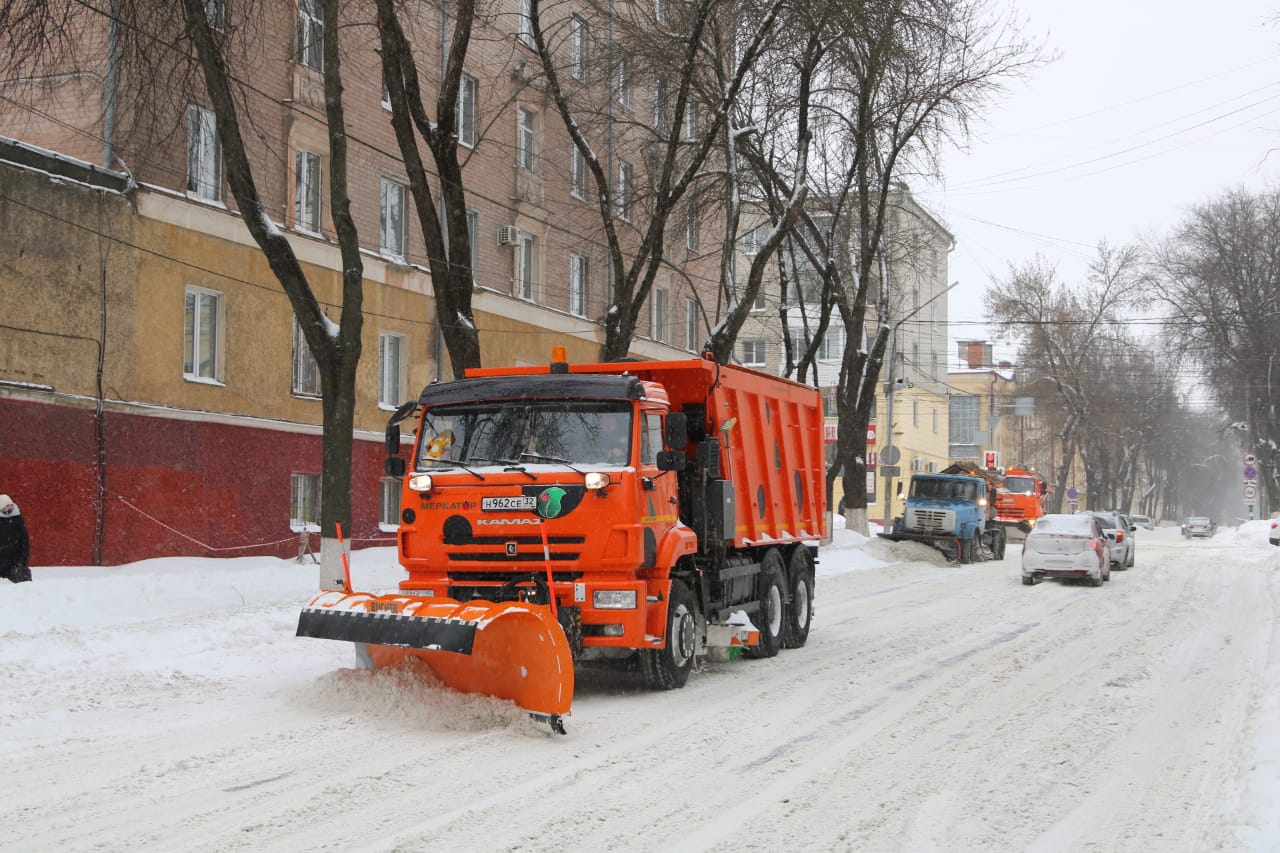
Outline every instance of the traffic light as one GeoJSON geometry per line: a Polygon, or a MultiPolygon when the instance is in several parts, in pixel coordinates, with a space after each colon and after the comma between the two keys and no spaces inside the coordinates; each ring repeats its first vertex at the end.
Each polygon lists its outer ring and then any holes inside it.
{"type": "Polygon", "coordinates": [[[993,469],[998,467],[998,459],[997,452],[993,451],[987,451],[985,454],[985,466],[989,469],[993,469]]]}

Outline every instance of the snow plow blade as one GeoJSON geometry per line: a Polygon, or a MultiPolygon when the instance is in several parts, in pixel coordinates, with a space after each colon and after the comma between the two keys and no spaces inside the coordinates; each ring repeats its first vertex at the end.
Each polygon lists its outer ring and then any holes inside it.
{"type": "Polygon", "coordinates": [[[381,596],[333,591],[320,594],[301,611],[296,635],[361,643],[373,668],[392,666],[411,657],[424,661],[444,684],[462,692],[484,694],[510,700],[562,731],[559,717],[569,711],[574,691],[573,659],[568,642],[550,607],[526,602],[492,602],[477,600],[463,603],[450,599],[389,594],[381,596]]]}

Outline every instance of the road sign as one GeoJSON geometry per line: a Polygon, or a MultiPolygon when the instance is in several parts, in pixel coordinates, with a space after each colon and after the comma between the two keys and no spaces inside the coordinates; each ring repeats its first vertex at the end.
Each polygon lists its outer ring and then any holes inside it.
{"type": "Polygon", "coordinates": [[[894,465],[880,465],[881,476],[886,478],[893,477],[899,477],[901,474],[901,470],[900,466],[894,465]]]}
{"type": "Polygon", "coordinates": [[[1252,464],[1247,464],[1244,469],[1243,473],[1246,480],[1256,480],[1258,476],[1257,468],[1252,464]]]}
{"type": "Polygon", "coordinates": [[[1067,499],[1073,502],[1077,500],[1079,496],[1079,491],[1075,488],[1069,488],[1067,491],[1067,499]]]}
{"type": "Polygon", "coordinates": [[[1257,495],[1257,488],[1253,485],[1246,485],[1243,490],[1244,499],[1251,501],[1256,499],[1257,495]]]}
{"type": "Polygon", "coordinates": [[[883,464],[891,466],[896,465],[899,461],[901,456],[901,452],[899,448],[891,445],[886,447],[880,454],[880,460],[883,464]]]}
{"type": "Polygon", "coordinates": [[[1257,458],[1255,454],[1250,452],[1244,454],[1243,459],[1244,466],[1253,466],[1257,464],[1257,458]]]}

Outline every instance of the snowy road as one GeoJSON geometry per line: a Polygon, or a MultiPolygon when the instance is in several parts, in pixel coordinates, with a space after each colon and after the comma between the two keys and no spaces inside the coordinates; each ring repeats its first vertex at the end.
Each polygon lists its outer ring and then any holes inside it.
{"type": "MultiPolygon", "coordinates": [[[[949,568],[919,545],[872,542],[865,550],[889,564],[849,571],[855,552],[834,549],[819,568],[815,623],[808,645],[772,660],[711,664],[681,691],[649,694],[615,674],[581,673],[568,737],[554,737],[502,702],[448,693],[404,672],[355,672],[349,645],[292,637],[298,606],[315,583],[313,568],[263,561],[160,561],[123,569],[43,569],[32,584],[0,590],[0,777],[7,783],[0,850],[375,850],[947,850],[1273,850],[1279,845],[1280,554],[1254,524],[1211,540],[1182,541],[1174,529],[1141,534],[1136,566],[1101,589],[1050,582],[1023,588],[1015,548],[1004,562],[949,568]]],[[[355,568],[395,578],[385,565],[355,568]]]]}

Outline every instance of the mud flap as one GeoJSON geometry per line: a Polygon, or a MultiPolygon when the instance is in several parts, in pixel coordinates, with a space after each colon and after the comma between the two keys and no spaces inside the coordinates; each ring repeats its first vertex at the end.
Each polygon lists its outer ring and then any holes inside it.
{"type": "Polygon", "coordinates": [[[297,635],[352,642],[363,645],[361,658],[374,668],[389,667],[412,657],[425,662],[443,683],[462,692],[489,695],[512,701],[541,718],[551,718],[554,725],[571,707],[574,685],[573,661],[566,635],[548,606],[524,602],[460,602],[450,599],[399,595],[329,592],[318,595],[300,614],[297,635]]]}

